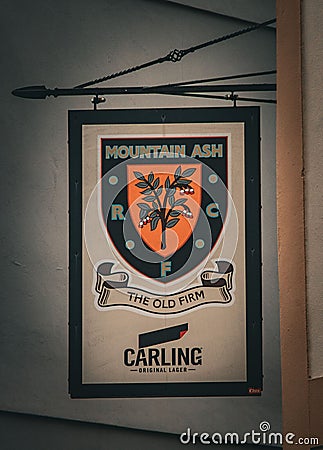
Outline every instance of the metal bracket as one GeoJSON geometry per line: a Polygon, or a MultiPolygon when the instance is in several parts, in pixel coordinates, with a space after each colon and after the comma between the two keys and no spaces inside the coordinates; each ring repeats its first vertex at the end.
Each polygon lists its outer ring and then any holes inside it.
{"type": "Polygon", "coordinates": [[[104,97],[100,97],[97,93],[97,95],[91,99],[91,103],[93,104],[94,108],[94,110],[97,110],[97,105],[102,103],[106,102],[106,99],[104,97]]]}
{"type": "Polygon", "coordinates": [[[228,100],[232,100],[233,101],[233,105],[231,106],[236,107],[237,105],[236,103],[239,97],[238,94],[233,93],[235,92],[231,92],[231,94],[228,94],[224,97],[228,100]]]}

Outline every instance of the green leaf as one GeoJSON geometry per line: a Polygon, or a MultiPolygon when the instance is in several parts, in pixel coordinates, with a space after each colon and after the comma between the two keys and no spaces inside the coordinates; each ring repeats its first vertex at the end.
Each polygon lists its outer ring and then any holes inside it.
{"type": "Polygon", "coordinates": [[[195,168],[192,168],[184,170],[183,174],[182,172],[182,177],[188,177],[192,175],[196,170],[195,168]]]}
{"type": "Polygon", "coordinates": [[[168,199],[170,206],[173,207],[174,205],[175,200],[174,196],[170,196],[168,199]]]}
{"type": "Polygon", "coordinates": [[[137,185],[136,186],[140,188],[145,188],[149,185],[145,182],[139,182],[135,184],[137,185]]]}
{"type": "Polygon", "coordinates": [[[143,200],[149,202],[153,202],[155,200],[155,196],[151,195],[152,196],[147,196],[143,198],[143,200]]]}
{"type": "Polygon", "coordinates": [[[160,196],[162,192],[163,189],[161,185],[157,190],[156,193],[157,196],[160,196]]]}
{"type": "Polygon", "coordinates": [[[141,172],[135,171],[134,170],[134,174],[137,179],[141,180],[145,180],[145,177],[144,176],[141,172]]]}
{"type": "Polygon", "coordinates": [[[166,225],[166,228],[171,228],[173,227],[178,223],[179,219],[173,219],[169,221],[168,221],[166,225]]]}
{"type": "Polygon", "coordinates": [[[171,188],[173,189],[169,189],[167,192],[168,196],[173,196],[175,194],[176,190],[175,188],[171,188]]]}
{"type": "Polygon", "coordinates": [[[159,176],[154,182],[153,185],[154,189],[155,189],[159,186],[160,180],[159,176]]]}
{"type": "Polygon", "coordinates": [[[145,190],[140,193],[142,194],[150,194],[151,193],[151,189],[149,188],[145,189],[145,190]]]}
{"type": "Polygon", "coordinates": [[[180,179],[176,182],[180,185],[189,185],[191,182],[191,180],[184,179],[180,179]]]}
{"type": "Polygon", "coordinates": [[[138,203],[138,207],[141,209],[146,211],[150,211],[151,209],[151,208],[148,204],[144,203],[138,203]]]}
{"type": "Polygon", "coordinates": [[[182,205],[187,202],[187,199],[179,199],[177,200],[176,200],[173,206],[178,206],[182,205]]]}
{"type": "Polygon", "coordinates": [[[159,215],[158,217],[154,217],[152,221],[150,223],[151,231],[155,230],[157,227],[158,223],[160,219],[159,215]]]}
{"type": "Polygon", "coordinates": [[[180,177],[181,175],[181,166],[178,166],[175,172],[175,177],[176,179],[180,177]]]}
{"type": "Polygon", "coordinates": [[[149,176],[148,174],[148,182],[151,183],[152,183],[154,179],[154,175],[153,172],[150,172],[149,176]]]}
{"type": "Polygon", "coordinates": [[[157,202],[155,200],[153,203],[153,208],[156,210],[158,210],[159,206],[157,202]]]}
{"type": "Polygon", "coordinates": [[[168,175],[165,181],[165,187],[167,190],[170,186],[170,180],[168,175]]]}
{"type": "Polygon", "coordinates": [[[155,217],[159,216],[158,211],[156,210],[154,211],[150,214],[151,219],[152,218],[156,218],[155,217]]]}
{"type": "Polygon", "coordinates": [[[144,219],[147,215],[147,211],[143,209],[140,209],[139,215],[140,219],[144,219]]]}
{"type": "Polygon", "coordinates": [[[177,210],[173,210],[170,212],[170,216],[173,217],[179,217],[177,216],[181,215],[181,211],[177,210]]]}

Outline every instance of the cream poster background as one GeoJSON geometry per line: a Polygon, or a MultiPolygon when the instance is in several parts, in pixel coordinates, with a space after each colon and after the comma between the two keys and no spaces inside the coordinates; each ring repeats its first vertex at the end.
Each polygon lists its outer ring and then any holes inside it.
{"type": "MultiPolygon", "coordinates": [[[[83,241],[83,296],[82,300],[83,316],[83,383],[193,382],[246,381],[246,323],[244,223],[244,149],[244,128],[242,123],[218,124],[207,123],[201,124],[189,124],[83,125],[83,220],[86,237],[83,241]],[[116,260],[115,254],[100,221],[98,192],[95,188],[100,178],[100,137],[123,135],[141,135],[147,139],[150,135],[167,137],[175,134],[179,136],[192,135],[200,136],[207,135],[228,136],[229,188],[238,216],[238,234],[237,247],[233,258],[234,268],[234,286],[233,301],[226,305],[204,306],[179,315],[158,316],[151,314],[138,312],[125,307],[109,308],[100,311],[95,305],[94,279],[95,275],[94,266],[103,261],[117,261],[112,272],[130,269],[125,262],[116,260]],[[188,331],[182,339],[163,344],[164,348],[181,347],[198,347],[202,349],[202,364],[187,372],[140,373],[132,371],[123,364],[123,353],[126,348],[138,349],[138,335],[142,333],[181,324],[188,323],[188,331]]],[[[220,244],[211,255],[204,269],[214,269],[214,261],[232,256],[232,248],[225,250],[220,238],[220,244]],[[223,254],[223,250],[231,254],[223,254]]],[[[144,280],[140,279],[138,287],[146,288],[144,280]]],[[[195,275],[190,286],[199,284],[195,275]]],[[[178,284],[176,290],[180,290],[182,285],[178,284]]],[[[137,278],[132,276],[133,281],[137,278]]]]}

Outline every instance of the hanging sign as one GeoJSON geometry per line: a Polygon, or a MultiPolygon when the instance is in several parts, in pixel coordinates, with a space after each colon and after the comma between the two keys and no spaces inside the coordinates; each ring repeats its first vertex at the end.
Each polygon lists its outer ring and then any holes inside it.
{"type": "Polygon", "coordinates": [[[132,110],[71,111],[69,117],[70,212],[70,393],[72,397],[144,397],[169,396],[259,395],[262,389],[261,338],[261,306],[259,108],[215,108],[132,110]]]}

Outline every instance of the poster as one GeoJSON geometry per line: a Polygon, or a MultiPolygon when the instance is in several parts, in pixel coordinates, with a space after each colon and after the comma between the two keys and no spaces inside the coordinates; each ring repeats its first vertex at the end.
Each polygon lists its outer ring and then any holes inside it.
{"type": "Polygon", "coordinates": [[[262,387],[261,338],[261,263],[260,218],[259,109],[255,108],[214,108],[135,110],[71,111],[69,117],[70,213],[70,393],[72,397],[130,397],[240,395],[260,395],[262,387]]]}

